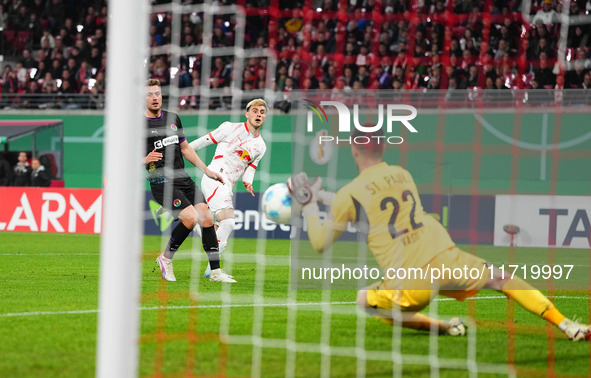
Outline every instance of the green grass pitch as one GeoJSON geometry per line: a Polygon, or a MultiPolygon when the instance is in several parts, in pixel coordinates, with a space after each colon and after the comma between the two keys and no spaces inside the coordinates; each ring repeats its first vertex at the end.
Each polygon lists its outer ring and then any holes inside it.
{"type": "MultiPolygon", "coordinates": [[[[154,263],[162,240],[158,237],[145,237],[142,276],[142,289],[139,376],[186,376],[187,370],[198,376],[246,377],[252,374],[252,361],[260,361],[260,377],[284,377],[289,354],[285,348],[276,348],[288,335],[288,309],[285,305],[289,290],[289,241],[268,240],[265,255],[285,264],[267,265],[264,272],[263,293],[265,303],[277,304],[269,307],[254,307],[249,296],[255,290],[257,266],[254,260],[257,240],[239,239],[234,241],[234,255],[246,258],[252,257],[251,262],[235,263],[231,272],[239,282],[227,289],[237,307],[221,307],[221,285],[200,279],[196,289],[206,300],[191,301],[189,297],[191,269],[190,242],[178,253],[175,263],[176,283],[164,284],[154,263]],[[265,340],[275,340],[275,344],[263,342],[261,350],[248,344],[222,343],[217,335],[224,324],[222,319],[228,319],[229,335],[252,335],[260,322],[260,333],[265,340]],[[164,302],[169,308],[157,310],[164,302]],[[167,300],[162,298],[162,290],[166,290],[167,300]],[[189,337],[191,329],[197,337],[189,337]]],[[[92,235],[64,235],[2,232],[0,236],[0,256],[4,265],[0,272],[0,377],[89,377],[94,375],[96,342],[99,259],[99,237],[92,235]]],[[[476,334],[476,361],[483,366],[488,363],[505,365],[513,359],[518,376],[587,376],[591,375],[589,343],[573,343],[557,332],[551,332],[554,337],[549,340],[547,327],[543,321],[514,304],[513,320],[515,333],[507,332],[507,301],[496,292],[482,291],[476,299],[463,302],[437,301],[439,317],[466,316],[473,310],[477,320],[476,334]]],[[[355,291],[332,291],[328,294],[320,291],[306,290],[293,293],[298,303],[295,319],[295,338],[298,344],[319,345],[322,337],[330,331],[329,343],[336,350],[354,348],[357,342],[358,316],[353,304],[355,291]],[[323,329],[323,313],[320,304],[328,297],[331,302],[346,302],[331,305],[330,327],[323,329]]],[[[355,357],[341,355],[327,356],[311,352],[295,352],[295,376],[314,377],[320,375],[323,360],[330,363],[330,376],[339,377],[355,376],[359,368],[369,377],[391,377],[397,368],[392,361],[368,361],[360,368],[355,357]]],[[[372,318],[363,318],[359,324],[365,333],[364,345],[369,360],[373,354],[391,352],[393,343],[392,328],[372,318]]],[[[565,315],[587,322],[590,304],[587,291],[556,291],[553,300],[565,315]]],[[[429,356],[431,340],[426,333],[403,329],[399,340],[403,354],[429,356]]],[[[469,353],[468,338],[438,337],[436,348],[438,358],[465,360],[469,353]]],[[[405,363],[401,369],[405,376],[430,376],[430,366],[405,363]]],[[[441,369],[440,375],[454,377],[469,376],[466,370],[441,369]]],[[[492,247],[478,247],[479,254],[502,254],[505,250],[492,247]]]]}

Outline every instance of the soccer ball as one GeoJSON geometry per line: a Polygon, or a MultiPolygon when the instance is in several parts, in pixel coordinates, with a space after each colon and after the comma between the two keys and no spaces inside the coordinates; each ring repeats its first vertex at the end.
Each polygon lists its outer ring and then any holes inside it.
{"type": "Polygon", "coordinates": [[[270,186],[264,193],[262,199],[262,209],[267,218],[278,224],[289,224],[291,216],[291,196],[285,183],[280,183],[270,186]]]}

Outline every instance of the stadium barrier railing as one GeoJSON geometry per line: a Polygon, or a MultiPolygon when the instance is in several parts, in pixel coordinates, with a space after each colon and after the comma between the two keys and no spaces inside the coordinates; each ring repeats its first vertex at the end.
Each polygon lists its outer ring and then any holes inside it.
{"type": "MultiPolygon", "coordinates": [[[[436,108],[444,104],[446,109],[479,108],[540,107],[552,106],[556,107],[565,106],[586,106],[591,105],[591,89],[475,89],[424,89],[395,91],[391,90],[380,90],[374,99],[364,99],[364,103],[379,102],[381,93],[391,101],[394,97],[400,104],[410,104],[423,108],[436,108]]],[[[100,110],[104,109],[106,95],[78,94],[9,94],[3,93],[0,98],[0,109],[55,110],[89,109],[100,110]]],[[[215,101],[210,104],[209,110],[232,110],[232,91],[228,88],[210,89],[210,100],[215,101]]],[[[190,96],[199,96],[199,88],[186,88],[179,90],[179,104],[175,106],[166,105],[168,94],[165,87],[164,91],[165,105],[172,109],[199,109],[199,100],[191,102],[190,96]]],[[[357,97],[355,91],[345,89],[338,92],[332,91],[332,98],[341,100],[345,103],[349,100],[354,101],[357,97]]],[[[259,90],[241,92],[243,104],[251,99],[263,96],[265,91],[259,90]]],[[[278,102],[279,110],[289,113],[289,94],[284,94],[283,99],[278,102]]]]}

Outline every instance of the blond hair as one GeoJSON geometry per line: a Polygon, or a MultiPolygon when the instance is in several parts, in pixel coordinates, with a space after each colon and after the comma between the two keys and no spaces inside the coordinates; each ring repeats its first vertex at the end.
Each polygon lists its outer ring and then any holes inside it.
{"type": "Polygon", "coordinates": [[[255,99],[249,102],[246,107],[246,111],[250,111],[248,110],[253,106],[264,106],[266,110],[268,110],[266,101],[262,99],[258,98],[260,99],[255,99]]]}

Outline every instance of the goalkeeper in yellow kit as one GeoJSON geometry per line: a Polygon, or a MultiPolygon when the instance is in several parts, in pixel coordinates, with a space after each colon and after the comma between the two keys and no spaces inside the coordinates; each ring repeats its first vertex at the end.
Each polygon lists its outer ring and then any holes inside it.
{"type": "Polygon", "coordinates": [[[352,153],[359,172],[358,176],[334,194],[321,190],[321,180],[317,178],[311,184],[304,173],[292,176],[287,184],[292,194],[293,211],[302,212],[308,223],[308,237],[314,249],[319,252],[329,249],[346,229],[349,222],[354,223],[366,222],[368,246],[383,271],[401,269],[458,268],[465,272],[474,268],[485,273],[475,278],[466,274],[459,278],[444,274],[432,284],[432,277],[424,277],[413,280],[385,279],[359,291],[357,297],[357,304],[373,316],[390,325],[394,323],[394,309],[402,326],[422,330],[438,329],[439,333],[457,336],[464,335],[466,331],[464,324],[457,318],[446,321],[437,320],[420,313],[438,293],[461,301],[475,295],[480,289],[490,289],[499,291],[513,299],[526,309],[560,328],[569,339],[577,341],[591,339],[591,331],[587,325],[581,325],[564,317],[543,294],[517,276],[502,275],[501,271],[480,258],[463,251],[456,246],[443,226],[436,220],[424,212],[416,186],[410,173],[400,166],[390,165],[382,160],[384,151],[383,132],[365,133],[355,130],[350,137],[353,142],[356,137],[366,137],[367,144],[352,144],[352,153]],[[318,213],[318,200],[330,206],[330,216],[322,225],[318,213]]]}

